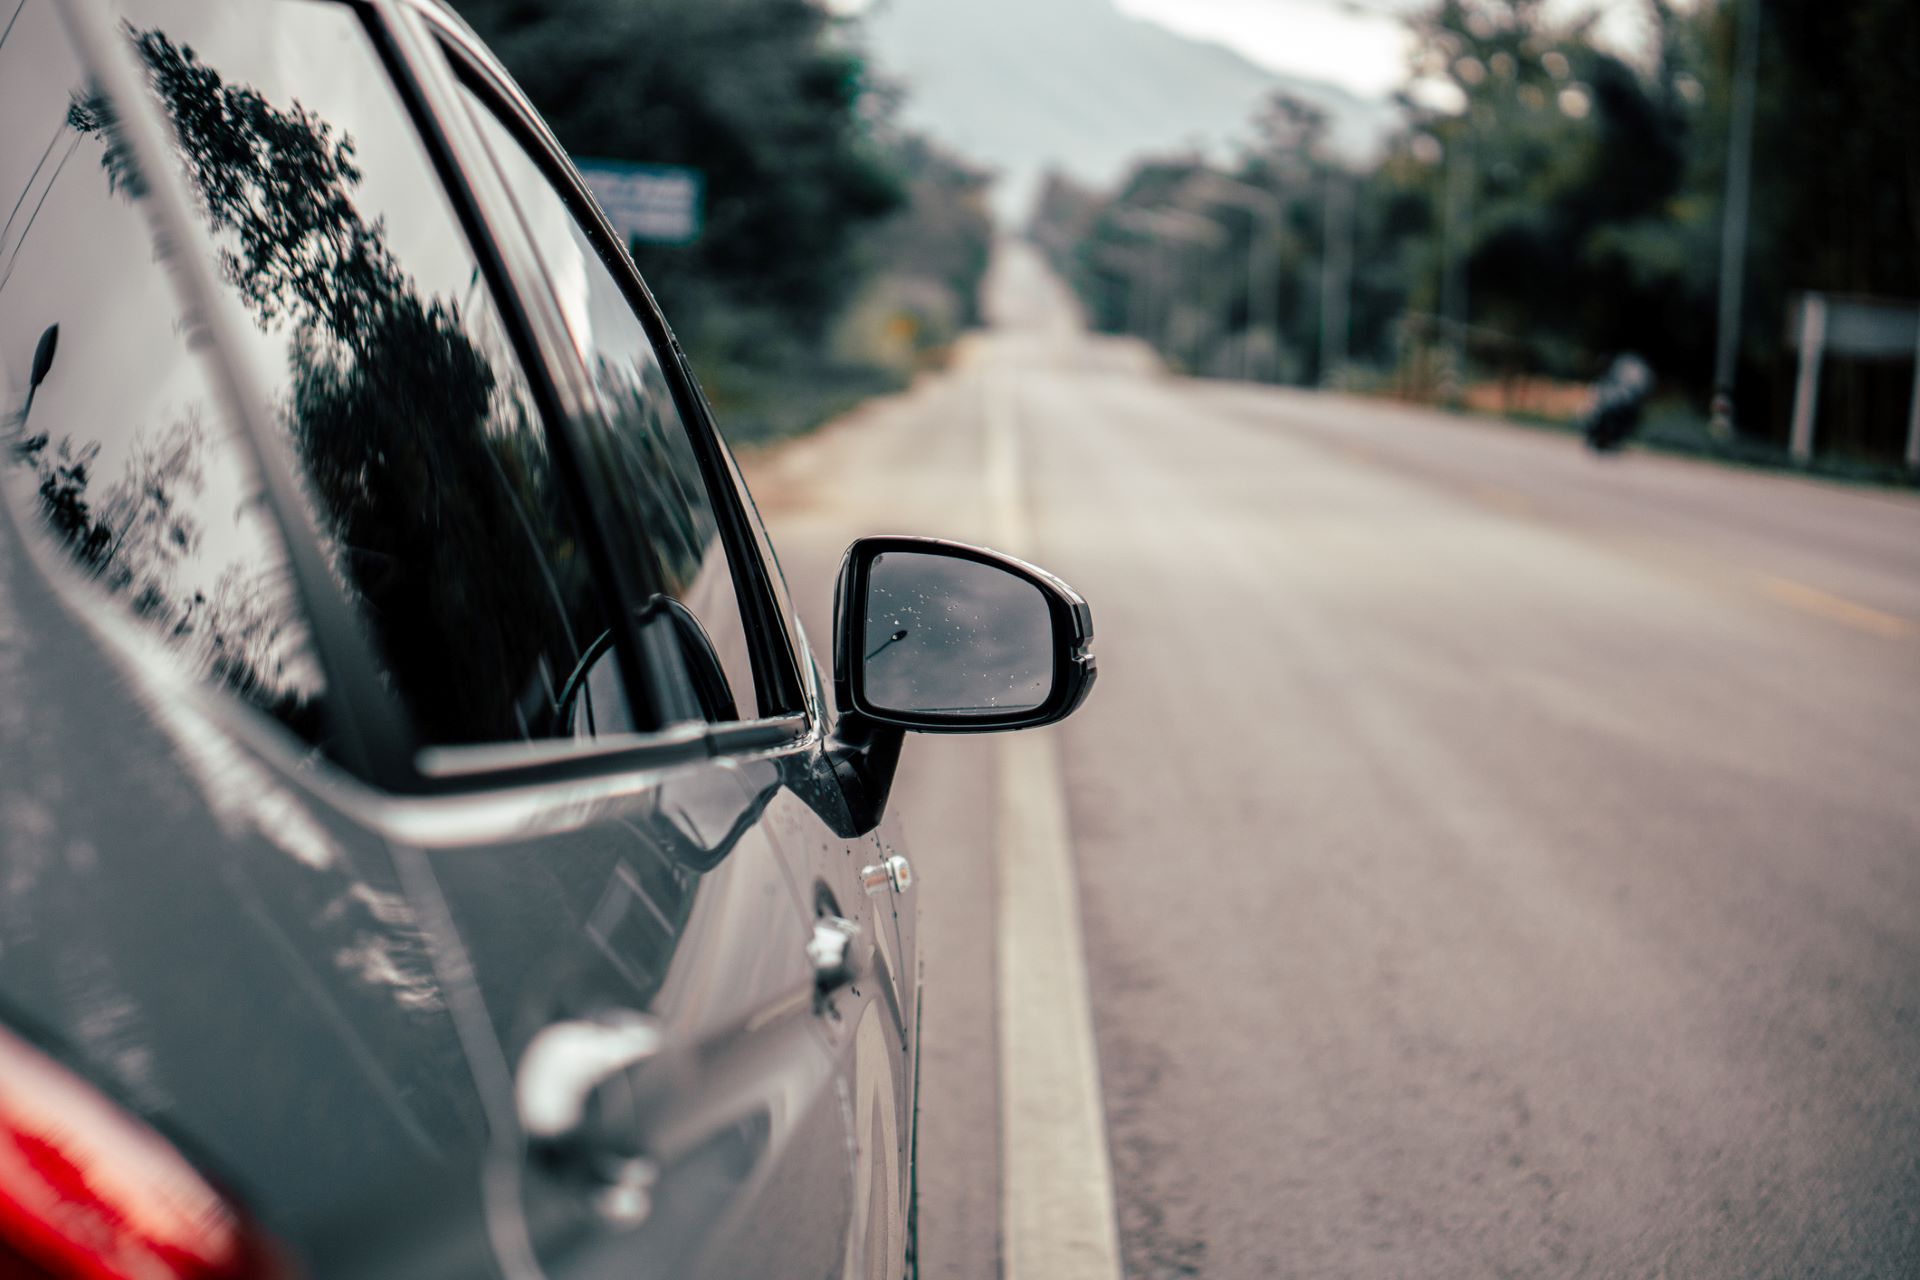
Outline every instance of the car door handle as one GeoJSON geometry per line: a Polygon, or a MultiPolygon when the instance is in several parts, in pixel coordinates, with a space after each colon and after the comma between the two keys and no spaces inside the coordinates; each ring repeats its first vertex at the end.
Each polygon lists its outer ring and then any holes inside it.
{"type": "Polygon", "coordinates": [[[521,1056],[515,1079],[515,1101],[521,1127],[538,1154],[562,1171],[585,1179],[597,1187],[596,1203],[603,1215],[629,1226],[645,1220],[657,1171],[640,1149],[631,1093],[622,1083],[630,1072],[661,1054],[665,1040],[656,1020],[630,1010],[613,1010],[593,1017],[555,1021],[536,1033],[521,1056]]]}
{"type": "Polygon", "coordinates": [[[812,934],[806,945],[806,952],[814,975],[816,992],[824,995],[850,983],[856,975],[857,962],[855,946],[861,928],[856,922],[836,915],[826,914],[816,919],[812,934]]]}

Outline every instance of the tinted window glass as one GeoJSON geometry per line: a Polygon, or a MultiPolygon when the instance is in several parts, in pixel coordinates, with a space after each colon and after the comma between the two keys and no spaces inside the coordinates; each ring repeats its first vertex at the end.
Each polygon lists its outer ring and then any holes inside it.
{"type": "Polygon", "coordinates": [[[617,282],[557,189],[481,96],[469,95],[472,111],[513,192],[560,297],[572,335],[592,373],[605,416],[594,457],[626,509],[611,536],[637,584],[640,599],[663,597],[679,603],[699,621],[740,711],[749,714],[756,703],[749,641],[731,568],[695,449],[672,395],[660,356],[617,282]]]}
{"type": "Polygon", "coordinates": [[[597,704],[583,705],[584,677],[608,628],[528,385],[463,229],[367,33],[351,8],[312,0],[219,3],[130,0],[120,6],[156,92],[177,128],[178,152],[251,338],[243,354],[269,383],[338,576],[348,587],[425,742],[444,745],[564,736],[629,727],[612,669],[596,673],[597,704]]]}
{"type": "MultiPolygon", "coordinates": [[[[728,480],[751,529],[762,563],[766,566],[778,622],[788,641],[790,658],[788,665],[804,683],[806,678],[796,665],[809,661],[809,649],[801,632],[784,573],[761,516],[730,449],[722,442],[721,451],[726,460],[728,480]]],[[[785,711],[799,711],[802,705],[796,700],[793,705],[777,709],[785,711]]],[[[797,685],[795,699],[802,696],[797,685]]]]}
{"type": "Polygon", "coordinates": [[[184,657],[206,674],[310,737],[318,727],[323,685],[277,531],[246,450],[213,394],[202,356],[188,347],[195,326],[183,313],[146,221],[141,184],[115,134],[111,115],[90,88],[49,0],[24,0],[0,46],[0,394],[0,470],[8,503],[19,522],[51,538],[62,554],[141,624],[141,633],[184,657]]]}

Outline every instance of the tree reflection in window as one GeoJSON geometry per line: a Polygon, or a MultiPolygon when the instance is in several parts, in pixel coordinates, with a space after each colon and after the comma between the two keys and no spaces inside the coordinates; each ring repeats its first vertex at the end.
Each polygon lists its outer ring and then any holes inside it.
{"type": "MultiPolygon", "coordinates": [[[[518,370],[504,351],[490,359],[472,330],[474,323],[500,325],[483,300],[424,297],[392,249],[384,222],[360,211],[362,176],[353,138],[297,101],[278,107],[249,85],[233,82],[161,31],[127,29],[173,122],[178,153],[219,249],[221,269],[261,331],[281,335],[288,367],[281,410],[337,571],[353,592],[425,741],[448,744],[568,733],[570,710],[554,701],[583,648],[603,631],[580,548],[561,508],[553,464],[518,370]]],[[[98,118],[97,102],[75,113],[98,118]]]]}
{"type": "Polygon", "coordinates": [[[0,330],[13,360],[33,352],[21,407],[7,418],[6,459],[31,483],[9,489],[34,508],[58,547],[164,644],[213,679],[314,740],[320,736],[321,674],[273,532],[264,522],[243,463],[209,427],[210,397],[136,204],[145,191],[111,112],[102,100],[71,87],[83,79],[50,11],[22,6],[7,66],[0,70],[6,114],[23,126],[46,105],[58,112],[54,134],[31,167],[32,150],[0,149],[14,212],[0,238],[11,242],[0,255],[0,330]],[[95,158],[124,204],[103,196],[86,160],[95,158]]]}
{"type": "Polygon", "coordinates": [[[151,441],[136,433],[124,473],[96,498],[91,492],[100,442],[74,447],[70,436],[53,445],[47,433],[24,435],[15,445],[15,457],[34,469],[42,514],[50,531],[78,565],[174,647],[189,654],[211,679],[259,706],[311,739],[319,735],[317,696],[319,681],[282,567],[264,570],[242,558],[228,562],[209,586],[181,586],[186,563],[199,548],[202,530],[194,509],[203,491],[204,434],[197,414],[186,417],[151,441]]]}
{"type": "Polygon", "coordinates": [[[698,668],[709,655],[719,661],[734,711],[719,711],[708,698],[707,714],[729,716],[755,704],[756,685],[745,613],[691,431],[681,417],[658,349],[605,259],[542,162],[484,92],[469,87],[465,98],[534,238],[579,351],[592,370],[601,411],[587,422],[581,436],[594,473],[607,479],[615,507],[607,526],[612,557],[629,575],[637,599],[670,598],[690,612],[706,636],[689,659],[698,668]]]}

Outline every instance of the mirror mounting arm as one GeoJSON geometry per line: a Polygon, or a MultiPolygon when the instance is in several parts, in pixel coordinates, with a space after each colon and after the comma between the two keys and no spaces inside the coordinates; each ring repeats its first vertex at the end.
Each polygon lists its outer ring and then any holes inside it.
{"type": "Polygon", "coordinates": [[[825,757],[838,782],[845,801],[846,829],[835,832],[843,838],[854,838],[868,833],[877,827],[883,815],[898,764],[905,733],[902,728],[881,723],[850,710],[840,715],[828,735],[825,757]]]}

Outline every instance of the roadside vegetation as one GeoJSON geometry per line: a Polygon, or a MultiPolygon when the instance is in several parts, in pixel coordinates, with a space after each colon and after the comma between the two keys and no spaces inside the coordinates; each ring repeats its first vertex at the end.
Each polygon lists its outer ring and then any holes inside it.
{"type": "MultiPolygon", "coordinates": [[[[1569,21],[1539,0],[1441,0],[1410,19],[1418,42],[1395,128],[1373,160],[1357,165],[1328,146],[1328,121],[1311,106],[1281,95],[1254,124],[1255,141],[1229,166],[1186,154],[1146,161],[1110,193],[1048,181],[1032,232],[1076,284],[1098,328],[1144,335],[1181,369],[1368,390],[1555,423],[1579,411],[1578,387],[1624,350],[1644,356],[1659,380],[1649,436],[1666,445],[1766,463],[1785,456],[1797,363],[1789,325],[1801,290],[1920,302],[1920,7],[1907,0],[1764,0],[1755,61],[1751,201],[1736,370],[1736,433],[1711,432],[1724,206],[1738,69],[1738,3],[1643,0],[1649,39],[1631,58],[1596,43],[1592,18],[1569,21]]],[[[1819,463],[1861,475],[1899,476],[1916,371],[1909,353],[1882,360],[1828,359],[1818,395],[1819,463]]]]}
{"type": "Polygon", "coordinates": [[[971,322],[992,236],[984,174],[895,124],[896,95],[870,77],[847,25],[811,0],[455,0],[456,6],[509,67],[571,154],[695,168],[704,184],[704,229],[687,246],[635,243],[633,254],[696,366],[731,440],[755,443],[802,431],[867,396],[903,385],[916,368],[938,361],[961,327],[971,322]]]}

